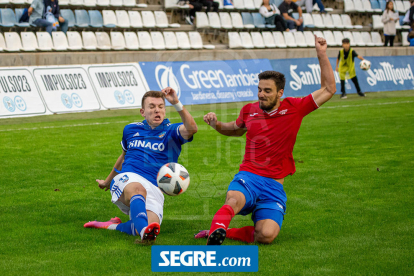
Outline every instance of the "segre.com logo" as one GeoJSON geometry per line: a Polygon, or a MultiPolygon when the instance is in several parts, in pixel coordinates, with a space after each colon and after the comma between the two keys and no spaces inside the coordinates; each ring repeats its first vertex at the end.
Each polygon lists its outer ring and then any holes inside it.
{"type": "Polygon", "coordinates": [[[152,246],[151,251],[151,264],[153,272],[258,272],[258,246],[152,246]]]}

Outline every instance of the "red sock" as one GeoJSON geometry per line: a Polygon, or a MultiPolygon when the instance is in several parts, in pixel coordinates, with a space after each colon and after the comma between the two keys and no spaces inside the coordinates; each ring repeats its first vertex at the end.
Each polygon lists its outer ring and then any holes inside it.
{"type": "Polygon", "coordinates": [[[217,211],[212,221],[211,227],[209,233],[211,233],[217,229],[220,228],[224,228],[226,231],[231,221],[234,216],[234,211],[231,206],[227,205],[224,205],[217,211]]]}
{"type": "Polygon", "coordinates": [[[230,239],[242,241],[249,243],[253,243],[254,241],[254,226],[245,226],[247,227],[238,228],[234,228],[228,229],[226,233],[226,237],[230,239]]]}

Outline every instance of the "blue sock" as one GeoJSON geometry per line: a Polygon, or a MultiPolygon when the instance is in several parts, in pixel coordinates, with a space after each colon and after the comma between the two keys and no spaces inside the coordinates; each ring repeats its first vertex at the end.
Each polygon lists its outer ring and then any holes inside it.
{"type": "Polygon", "coordinates": [[[133,225],[133,229],[134,235],[140,235],[142,229],[148,226],[148,219],[146,209],[146,201],[143,195],[135,195],[131,198],[130,203],[130,215],[133,225]]]}
{"type": "Polygon", "coordinates": [[[133,220],[130,220],[124,223],[121,223],[116,226],[116,230],[120,231],[129,235],[131,235],[135,236],[136,234],[134,232],[134,225],[132,221],[133,220]]]}

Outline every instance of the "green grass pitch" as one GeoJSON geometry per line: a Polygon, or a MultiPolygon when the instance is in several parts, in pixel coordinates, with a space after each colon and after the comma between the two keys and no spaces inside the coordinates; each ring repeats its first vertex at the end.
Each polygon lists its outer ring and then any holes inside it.
{"type": "MultiPolygon", "coordinates": [[[[414,91],[368,93],[365,99],[351,94],[347,100],[340,100],[338,95],[320,109],[305,117],[298,135],[294,151],[297,168],[296,174],[286,178],[284,186],[288,197],[286,214],[281,233],[271,245],[259,245],[259,274],[264,275],[408,275],[414,272],[414,91]]],[[[0,275],[151,275],[150,257],[151,247],[134,244],[135,238],[115,231],[84,229],[83,224],[90,220],[106,220],[117,215],[123,220],[128,220],[110,200],[110,194],[99,189],[94,179],[106,177],[121,152],[120,142],[124,124],[141,120],[138,110],[114,110],[89,113],[69,114],[0,120],[0,153],[1,157],[0,204],[0,275]]],[[[156,245],[204,245],[206,240],[195,240],[192,235],[201,229],[207,229],[214,213],[223,204],[226,189],[236,171],[244,153],[244,138],[228,138],[221,136],[202,122],[202,115],[214,110],[221,121],[235,120],[243,103],[194,106],[188,107],[200,127],[193,142],[185,145],[179,161],[190,171],[191,183],[186,193],[177,197],[166,197],[163,223],[156,245]]],[[[239,227],[252,224],[249,217],[236,216],[229,227],[239,227]]],[[[179,115],[169,108],[166,115],[174,122],[179,122],[179,115]]],[[[239,241],[225,240],[225,245],[242,245],[239,241]]]]}

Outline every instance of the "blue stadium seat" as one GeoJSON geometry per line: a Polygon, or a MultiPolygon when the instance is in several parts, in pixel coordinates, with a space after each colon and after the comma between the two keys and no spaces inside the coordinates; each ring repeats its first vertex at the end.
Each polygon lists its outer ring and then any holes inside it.
{"type": "Polygon", "coordinates": [[[401,26],[403,26],[403,22],[404,24],[403,20],[405,16],[404,15],[400,15],[399,18],[399,22],[401,26]]]}
{"type": "Polygon", "coordinates": [[[16,26],[21,27],[30,27],[30,24],[28,23],[18,23],[14,12],[12,9],[6,8],[8,9],[0,9],[0,26],[5,27],[12,27],[16,26]]]}
{"type": "Polygon", "coordinates": [[[260,29],[267,28],[275,28],[275,25],[267,24],[266,25],[265,20],[263,16],[259,13],[252,13],[254,24],[256,27],[257,28],[262,28],[260,29]]]}
{"type": "Polygon", "coordinates": [[[15,11],[15,18],[17,23],[19,23],[19,21],[23,13],[24,9],[18,8],[16,8],[15,11]]]}
{"type": "Polygon", "coordinates": [[[382,11],[384,11],[386,6],[386,1],[384,0],[379,0],[379,6],[382,11]]]}
{"type": "Polygon", "coordinates": [[[67,9],[61,9],[60,12],[61,16],[67,20],[68,20],[68,27],[74,27],[75,25],[75,17],[72,11],[73,10],[67,9]]]}
{"type": "Polygon", "coordinates": [[[89,10],[88,13],[89,11],[90,24],[88,24],[92,27],[97,28],[102,28],[103,26],[103,19],[101,13],[97,10],[89,10]]]}
{"type": "Polygon", "coordinates": [[[243,25],[254,25],[254,23],[252,15],[248,12],[242,12],[241,15],[242,15],[243,25]]]}
{"type": "Polygon", "coordinates": [[[270,0],[269,3],[269,4],[273,4],[277,6],[278,8],[279,6],[284,0],[270,0]]]}
{"type": "Polygon", "coordinates": [[[252,13],[252,15],[255,27],[258,28],[262,28],[260,29],[266,28],[264,19],[260,13],[252,13]]]}
{"type": "Polygon", "coordinates": [[[76,27],[87,28],[89,27],[90,21],[89,16],[86,10],[75,10],[75,15],[76,21],[75,25],[76,27]]]}
{"type": "Polygon", "coordinates": [[[371,7],[373,10],[377,9],[381,9],[380,8],[379,4],[377,0],[370,0],[371,6],[371,7]]]}

